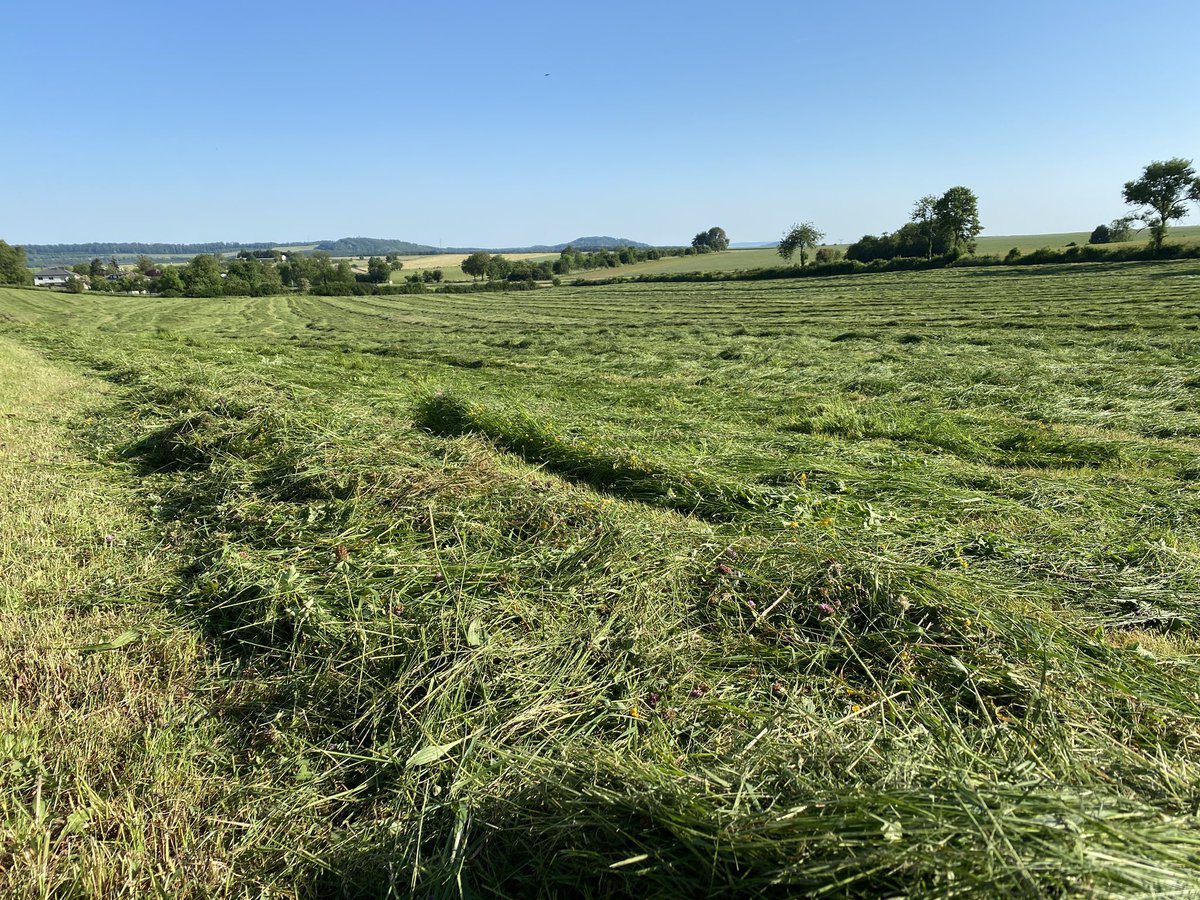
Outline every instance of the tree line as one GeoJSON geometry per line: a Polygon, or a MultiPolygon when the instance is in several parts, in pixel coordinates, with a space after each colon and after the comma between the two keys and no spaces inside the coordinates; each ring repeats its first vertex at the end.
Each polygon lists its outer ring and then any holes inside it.
{"type": "MultiPolygon", "coordinates": [[[[845,259],[860,263],[912,258],[939,259],[948,264],[976,251],[976,237],[982,232],[976,194],[965,186],[955,186],[940,195],[926,195],[915,202],[908,222],[893,232],[880,235],[865,235],[846,249],[845,259]]],[[[1154,161],[1144,167],[1141,176],[1124,184],[1121,197],[1134,211],[1095,228],[1088,239],[1091,245],[1129,241],[1135,233],[1134,226],[1139,223],[1150,230],[1149,250],[1161,255],[1169,224],[1187,217],[1189,202],[1200,203],[1200,180],[1190,159],[1174,158],[1166,161],[1154,161]]],[[[825,237],[811,222],[794,226],[785,233],[778,246],[779,256],[790,261],[798,252],[801,269],[806,265],[807,252],[825,237]]],[[[1006,259],[1013,261],[1022,255],[1014,248],[1006,259]]],[[[827,253],[820,262],[833,262],[837,257],[827,253]]]]}
{"type": "MultiPolygon", "coordinates": [[[[134,272],[123,272],[114,254],[108,266],[98,257],[74,267],[76,272],[92,279],[92,289],[118,291],[146,291],[167,296],[260,296],[295,291],[332,295],[354,294],[363,283],[381,286],[403,265],[395,254],[369,259],[365,275],[356,275],[346,260],[335,260],[327,251],[284,257],[277,251],[243,249],[230,261],[219,252],[197,254],[186,266],[155,268],[148,255],[141,254],[134,272]]],[[[915,201],[908,221],[894,232],[864,236],[847,248],[844,259],[851,264],[916,258],[951,263],[976,251],[976,238],[983,231],[975,192],[960,184],[939,195],[926,195],[915,201]]],[[[1189,202],[1200,203],[1200,180],[1190,159],[1176,158],[1146,164],[1140,177],[1125,183],[1121,196],[1134,212],[1093,229],[1089,244],[1127,242],[1138,223],[1150,230],[1149,249],[1161,254],[1170,223],[1186,218],[1189,202]]],[[[552,261],[511,260],[482,250],[469,255],[462,264],[463,272],[486,283],[536,283],[579,271],[620,266],[658,258],[728,250],[729,240],[724,228],[714,227],[697,233],[688,247],[622,247],[584,252],[568,246],[552,261]]],[[[811,221],[791,226],[778,243],[778,254],[788,262],[797,256],[802,270],[807,264],[809,250],[815,250],[816,262],[829,265],[841,258],[834,248],[817,246],[825,236],[811,221]]],[[[25,285],[33,283],[25,248],[0,241],[0,284],[25,285]]],[[[151,244],[143,245],[90,244],[53,246],[77,248],[110,248],[135,246],[166,250],[196,245],[151,244]]],[[[424,283],[441,281],[439,269],[408,277],[409,287],[420,288],[424,283]]],[[[208,246],[220,249],[241,245],[217,243],[208,246]]],[[[73,289],[83,290],[83,282],[72,282],[73,289]]],[[[1021,256],[1014,247],[1007,260],[1021,256]]]]}

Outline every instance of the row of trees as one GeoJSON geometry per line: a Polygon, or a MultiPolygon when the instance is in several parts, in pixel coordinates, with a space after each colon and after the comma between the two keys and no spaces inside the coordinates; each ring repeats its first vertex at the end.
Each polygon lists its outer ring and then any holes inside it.
{"type": "MultiPolygon", "coordinates": [[[[928,195],[916,200],[908,223],[892,233],[865,235],[846,250],[846,258],[864,263],[901,257],[956,258],[964,253],[973,254],[976,248],[976,239],[983,229],[979,217],[977,196],[965,186],[955,186],[939,196],[928,195]]],[[[1188,214],[1187,202],[1200,203],[1200,180],[1190,159],[1175,158],[1152,162],[1145,167],[1140,178],[1124,183],[1123,200],[1135,209],[1133,213],[1095,227],[1088,243],[1097,244],[1129,241],[1136,232],[1134,226],[1139,222],[1150,229],[1150,246],[1156,252],[1161,250],[1170,222],[1181,220],[1188,214]]],[[[809,222],[793,226],[781,239],[777,250],[783,259],[790,260],[798,253],[801,267],[806,264],[807,250],[816,246],[825,235],[809,222]]]]}
{"type": "Polygon", "coordinates": [[[478,251],[468,256],[461,264],[462,271],[474,280],[481,278],[491,281],[532,281],[552,279],[554,274],[553,264],[550,260],[534,262],[526,260],[510,260],[499,254],[494,255],[483,251],[478,251]]]}
{"type": "MultiPolygon", "coordinates": [[[[863,262],[901,257],[921,257],[931,260],[937,257],[957,258],[965,253],[970,254],[976,250],[976,239],[983,229],[979,217],[977,196],[968,187],[954,186],[940,195],[925,195],[915,202],[908,222],[894,232],[880,235],[865,235],[846,250],[846,258],[863,262]]],[[[801,262],[803,266],[803,238],[813,236],[796,233],[797,226],[780,242],[780,255],[789,260],[797,248],[801,249],[801,262]]],[[[818,241],[824,236],[816,231],[818,241]]],[[[810,240],[804,243],[810,246],[815,242],[810,240]]]]}

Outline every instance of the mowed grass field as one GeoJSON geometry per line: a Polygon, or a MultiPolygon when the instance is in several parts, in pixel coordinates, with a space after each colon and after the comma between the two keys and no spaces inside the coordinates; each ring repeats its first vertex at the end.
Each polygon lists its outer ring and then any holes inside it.
{"type": "Polygon", "coordinates": [[[1200,262],[969,269],[748,283],[567,287],[515,294],[201,300],[78,296],[0,288],[0,641],[13,661],[0,675],[0,894],[40,896],[783,896],[1196,896],[1200,883],[1200,262]]]}

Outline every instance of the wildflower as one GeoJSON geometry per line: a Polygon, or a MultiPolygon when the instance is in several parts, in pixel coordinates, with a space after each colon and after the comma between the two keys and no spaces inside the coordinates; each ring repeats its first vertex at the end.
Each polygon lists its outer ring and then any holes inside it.
{"type": "Polygon", "coordinates": [[[862,707],[858,705],[854,705],[851,707],[851,711],[856,713],[857,712],[861,711],[862,707]]]}
{"type": "Polygon", "coordinates": [[[832,522],[832,517],[826,517],[821,519],[819,523],[822,526],[829,526],[832,522]]]}
{"type": "Polygon", "coordinates": [[[105,547],[112,547],[114,544],[116,539],[114,534],[110,533],[104,536],[103,540],[105,547]]]}
{"type": "Polygon", "coordinates": [[[787,693],[786,689],[782,682],[776,679],[772,685],[771,691],[777,696],[786,697],[787,693]]]}
{"type": "Polygon", "coordinates": [[[753,611],[756,607],[756,601],[752,599],[746,600],[746,605],[753,611]]]}
{"type": "Polygon", "coordinates": [[[728,546],[725,551],[726,556],[732,559],[737,558],[737,550],[732,546],[728,546]]]}
{"type": "Polygon", "coordinates": [[[656,692],[651,691],[646,694],[644,700],[647,706],[652,709],[656,708],[660,698],[660,695],[656,692]]]}
{"type": "Polygon", "coordinates": [[[709,687],[703,683],[698,684],[690,691],[689,696],[693,699],[697,699],[702,697],[709,691],[709,687]]]}
{"type": "Polygon", "coordinates": [[[802,487],[806,485],[808,478],[807,473],[803,472],[800,476],[800,484],[802,487]]]}
{"type": "Polygon", "coordinates": [[[720,563],[717,567],[717,571],[722,575],[729,575],[733,573],[733,569],[725,563],[720,563]]]}
{"type": "Polygon", "coordinates": [[[832,604],[827,602],[823,602],[818,605],[817,609],[820,614],[824,616],[830,616],[834,614],[835,610],[832,604]]]}
{"type": "Polygon", "coordinates": [[[339,544],[335,550],[335,556],[338,562],[343,562],[347,560],[349,556],[349,550],[347,546],[343,544],[339,544]]]}
{"type": "Polygon", "coordinates": [[[629,711],[630,716],[634,719],[638,719],[639,715],[638,708],[635,706],[630,708],[630,713],[629,711]]]}
{"type": "Polygon", "coordinates": [[[403,615],[406,610],[406,604],[399,602],[392,605],[389,610],[392,615],[397,616],[403,615]]]}
{"type": "Polygon", "coordinates": [[[793,520],[788,522],[787,527],[794,529],[800,528],[798,521],[793,520]]]}

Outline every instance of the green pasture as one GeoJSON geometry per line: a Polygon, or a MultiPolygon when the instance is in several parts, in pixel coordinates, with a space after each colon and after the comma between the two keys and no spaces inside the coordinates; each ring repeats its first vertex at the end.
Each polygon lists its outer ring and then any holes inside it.
{"type": "MultiPolygon", "coordinates": [[[[670,257],[623,266],[613,269],[606,268],[572,273],[570,278],[590,281],[645,274],[676,274],[692,272],[725,272],[777,267],[787,264],[779,257],[775,248],[733,250],[717,253],[678,257],[670,257]]],[[[1022,254],[1044,248],[1063,249],[1073,242],[1080,245],[1087,244],[1090,232],[1023,235],[982,235],[978,240],[977,254],[1005,256],[1015,246],[1022,254]]],[[[1200,242],[1200,226],[1172,227],[1169,234],[1168,242],[1190,244],[1200,242]]],[[[1114,248],[1144,246],[1148,240],[1148,232],[1142,232],[1131,242],[1107,245],[1114,248]]],[[[837,244],[829,246],[844,253],[849,244],[837,244]]],[[[810,250],[809,257],[810,262],[815,251],[810,250]]]]}
{"type": "MultiPolygon", "coordinates": [[[[1196,896],[1200,878],[1200,262],[986,267],[792,280],[565,287],[510,294],[164,299],[0,289],[0,487],[12,502],[0,507],[0,643],[18,661],[0,676],[0,893],[16,896],[729,896],[1196,896]]],[[[770,251],[735,251],[667,263],[767,257],[770,251]]]]}

